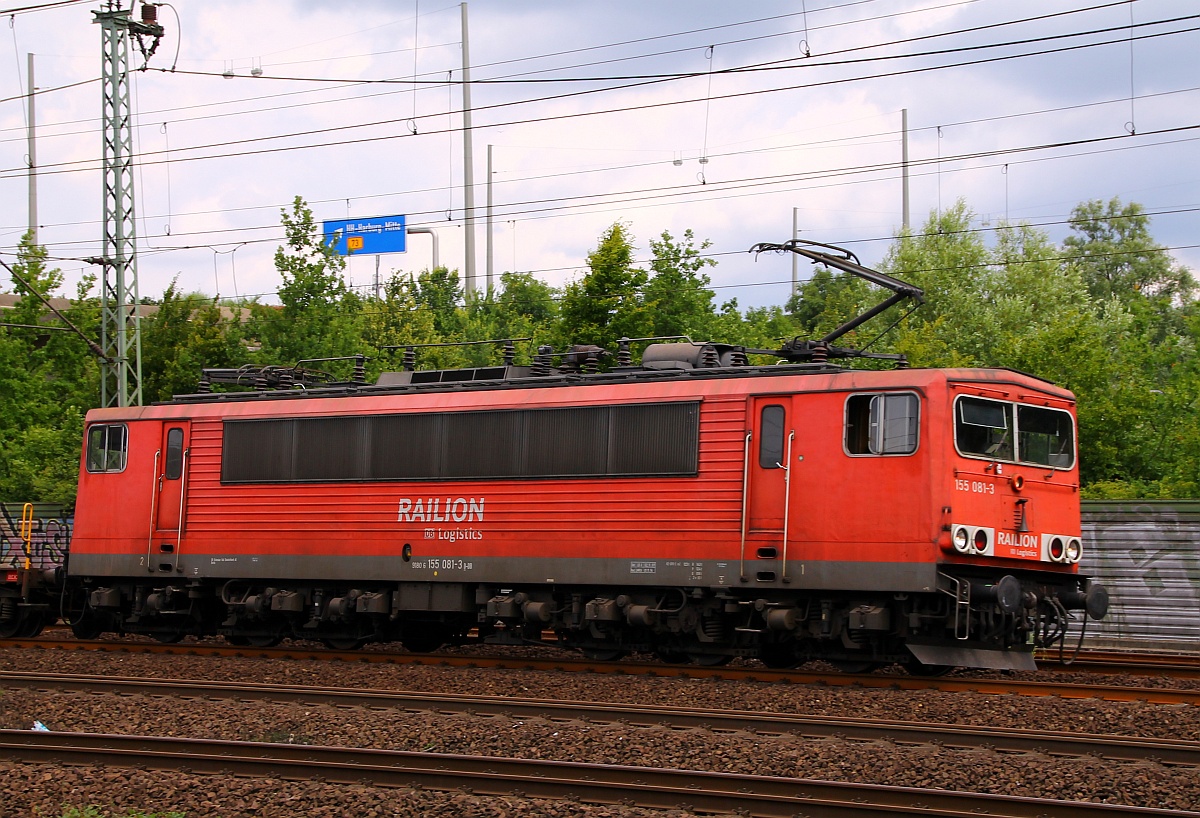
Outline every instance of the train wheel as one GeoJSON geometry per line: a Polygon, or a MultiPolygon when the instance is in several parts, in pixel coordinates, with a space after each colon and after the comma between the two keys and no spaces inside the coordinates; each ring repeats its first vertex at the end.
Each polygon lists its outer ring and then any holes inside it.
{"type": "Polygon", "coordinates": [[[24,622],[24,615],[18,607],[15,601],[10,598],[5,598],[0,605],[0,637],[5,639],[16,638],[24,622]]]}
{"type": "Polygon", "coordinates": [[[175,644],[181,642],[186,634],[180,631],[172,632],[168,631],[154,633],[149,635],[156,641],[165,644],[175,644]]]}
{"type": "Polygon", "coordinates": [[[18,638],[33,638],[40,634],[49,617],[48,613],[40,612],[31,612],[26,615],[19,629],[18,638]]]}
{"type": "Polygon", "coordinates": [[[616,661],[627,655],[626,651],[620,649],[610,648],[584,648],[582,652],[587,659],[600,662],[607,662],[616,661]]]}
{"type": "Polygon", "coordinates": [[[249,646],[250,642],[249,638],[241,635],[224,635],[224,640],[232,646],[241,647],[249,646]]]}
{"type": "Polygon", "coordinates": [[[104,631],[102,625],[91,618],[86,616],[78,622],[72,622],[70,626],[72,633],[76,639],[85,640],[96,640],[104,631]]]}

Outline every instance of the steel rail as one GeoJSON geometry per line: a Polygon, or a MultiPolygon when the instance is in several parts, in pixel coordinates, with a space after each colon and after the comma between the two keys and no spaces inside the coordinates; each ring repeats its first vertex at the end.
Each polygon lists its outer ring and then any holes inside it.
{"type": "Polygon", "coordinates": [[[1133,816],[1200,816],[1195,812],[1096,803],[791,778],[520,759],[315,746],[133,736],[0,730],[0,757],[27,762],[135,767],[191,773],[315,780],[331,783],[462,791],[478,795],[513,795],[665,809],[681,808],[700,813],[739,813],[767,818],[789,818],[798,814],[819,818],[876,818],[887,815],[916,815],[969,818],[983,814],[1005,818],[1133,816]]]}
{"type": "Polygon", "coordinates": [[[844,687],[978,693],[996,695],[1050,696],[1075,699],[1092,698],[1107,701],[1200,705],[1200,689],[1159,688],[1118,685],[1086,685],[1075,682],[1032,681],[968,676],[924,677],[879,673],[855,674],[792,670],[775,670],[754,666],[711,667],[644,662],[605,662],[568,658],[535,658],[512,656],[470,656],[438,653],[418,654],[366,650],[344,651],[296,646],[266,648],[230,646],[206,643],[163,644],[147,642],[109,641],[34,640],[0,640],[0,646],[34,649],[55,649],[154,654],[381,663],[409,665],[591,673],[669,678],[704,679],[844,687]]]}
{"type": "Polygon", "coordinates": [[[853,741],[883,741],[902,745],[935,744],[951,748],[988,749],[1003,752],[1033,752],[1047,755],[1074,757],[1093,756],[1123,762],[1152,761],[1166,765],[1200,766],[1200,741],[997,728],[927,722],[915,722],[742,711],[541,699],[344,688],[324,688],[290,685],[124,677],[93,677],[74,674],[0,672],[0,687],[166,697],[254,700],[439,713],[561,721],[617,722],[640,727],[702,728],[720,732],[740,731],[766,735],[793,735],[809,739],[836,738],[853,741]]]}
{"type": "MultiPolygon", "coordinates": [[[[1081,671],[1100,674],[1162,675],[1178,678],[1200,678],[1200,653],[1136,651],[1100,648],[1083,650],[1077,653],[1073,650],[1037,649],[1034,654],[1040,671],[1063,672],[1081,671]]],[[[240,655],[248,651],[285,651],[290,654],[309,651],[315,656],[337,654],[337,659],[349,654],[362,661],[390,661],[393,656],[405,661],[411,659],[413,654],[397,650],[343,651],[315,647],[305,648],[301,642],[278,648],[259,648],[207,642],[196,642],[173,646],[177,650],[208,649],[240,655]]],[[[115,644],[105,640],[80,640],[72,638],[66,626],[52,625],[46,627],[41,638],[18,640],[0,640],[0,646],[8,645],[17,647],[44,646],[71,648],[85,646],[115,644]]],[[[141,644],[153,650],[172,648],[169,644],[148,642],[140,643],[114,642],[118,645],[141,644]]],[[[547,631],[546,638],[552,641],[555,635],[547,631]]],[[[552,644],[545,647],[550,650],[556,649],[552,644]]],[[[439,658],[446,654],[433,654],[439,658]]]]}
{"type": "MultiPolygon", "coordinates": [[[[1088,650],[1071,659],[1059,662],[1059,651],[1038,651],[1037,656],[1039,670],[1047,670],[1057,672],[1084,672],[1098,674],[1166,675],[1171,677],[1200,679],[1200,655],[1177,653],[1141,653],[1118,651],[1088,650]]],[[[1065,656],[1071,657],[1072,652],[1067,650],[1065,656]]]]}

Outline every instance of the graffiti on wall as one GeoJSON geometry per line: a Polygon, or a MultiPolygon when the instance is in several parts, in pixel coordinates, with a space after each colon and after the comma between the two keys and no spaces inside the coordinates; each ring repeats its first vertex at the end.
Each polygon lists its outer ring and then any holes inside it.
{"type": "Polygon", "coordinates": [[[1084,505],[1085,557],[1080,571],[1092,575],[1108,588],[1112,602],[1107,620],[1089,625],[1089,635],[1097,642],[1119,639],[1122,646],[1155,649],[1196,649],[1200,644],[1200,512],[1196,504],[1183,501],[1177,503],[1159,502],[1084,505]]]}
{"type": "MultiPolygon", "coordinates": [[[[73,526],[73,518],[64,507],[50,504],[35,504],[29,551],[32,567],[45,568],[61,564],[68,550],[73,526]]],[[[22,567],[26,558],[25,545],[21,525],[23,504],[0,504],[0,567],[22,567]]]]}

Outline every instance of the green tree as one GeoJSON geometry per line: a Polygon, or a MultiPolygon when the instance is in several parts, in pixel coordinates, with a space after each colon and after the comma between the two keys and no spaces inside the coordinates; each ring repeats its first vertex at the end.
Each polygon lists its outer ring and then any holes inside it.
{"type": "Polygon", "coordinates": [[[1092,296],[1100,300],[1115,298],[1128,306],[1149,301],[1165,308],[1193,299],[1196,283],[1187,269],[1175,264],[1163,247],[1153,240],[1149,229],[1150,221],[1141,205],[1135,203],[1123,204],[1115,198],[1107,202],[1092,200],[1074,207],[1070,221],[1074,234],[1064,239],[1064,249],[1072,265],[1078,268],[1092,296]]]}
{"type": "Polygon", "coordinates": [[[711,244],[707,241],[701,242],[697,248],[693,232],[688,228],[680,240],[676,240],[665,230],[659,239],[650,241],[652,256],[650,267],[651,276],[643,288],[643,303],[646,316],[645,332],[649,336],[689,335],[695,340],[710,340],[716,328],[716,312],[713,304],[714,294],[710,288],[711,278],[703,272],[705,268],[716,266],[715,260],[702,254],[711,244]]]}
{"type": "MultiPolygon", "coordinates": [[[[873,295],[875,304],[879,301],[878,293],[866,281],[849,273],[833,271],[823,266],[817,266],[810,278],[802,283],[788,300],[786,309],[793,319],[796,334],[807,338],[816,339],[822,337],[852,318],[870,308],[873,295]]],[[[856,336],[852,335],[847,339],[840,340],[839,344],[845,345],[853,341],[856,336]]]]}
{"type": "Polygon", "coordinates": [[[310,209],[301,197],[296,196],[290,212],[284,208],[281,213],[286,243],[277,249],[274,261],[282,282],[279,290],[280,308],[259,304],[252,304],[250,330],[261,342],[261,359],[268,364],[291,364],[299,361],[360,354],[362,350],[361,329],[361,299],[347,286],[343,273],[346,262],[326,244],[310,209]]]}
{"type": "Polygon", "coordinates": [[[987,247],[980,233],[971,229],[972,215],[962,202],[944,214],[934,214],[920,236],[902,237],[884,265],[886,271],[924,287],[928,302],[894,333],[893,348],[906,353],[915,365],[1008,367],[1033,373],[1070,389],[1077,395],[1081,480],[1106,496],[1152,496],[1167,490],[1164,481],[1172,470],[1171,437],[1190,424],[1170,396],[1184,394],[1178,387],[1181,363],[1194,357],[1194,346],[1163,330],[1163,324],[1141,320],[1151,311],[1135,292],[1130,301],[1108,290],[1096,291],[1084,265],[1064,262],[1062,253],[1045,234],[1026,225],[997,225],[995,245],[987,247]]]}
{"type": "Polygon", "coordinates": [[[443,266],[420,272],[416,278],[415,300],[418,305],[429,312],[432,318],[435,331],[443,341],[461,340],[463,325],[463,316],[460,311],[463,298],[463,291],[460,285],[458,273],[443,266]]]}
{"type": "MultiPolygon", "coordinates": [[[[951,366],[980,365],[993,345],[994,335],[986,294],[989,255],[981,234],[971,228],[973,214],[962,200],[943,212],[932,212],[923,230],[917,235],[905,234],[892,246],[880,267],[881,271],[923,288],[926,304],[914,312],[886,342],[919,366],[951,366]]],[[[888,314],[859,329],[859,337],[870,338],[893,322],[897,316],[888,314]]]]}
{"type": "Polygon", "coordinates": [[[1093,448],[1093,458],[1100,454],[1106,467],[1098,474],[1088,474],[1097,491],[1108,496],[1180,496],[1195,491],[1195,471],[1187,466],[1190,441],[1200,436],[1193,399],[1198,384],[1195,378],[1197,337],[1189,321],[1197,286],[1191,272],[1174,262],[1167,251],[1151,237],[1149,218],[1138,203],[1123,204],[1115,198],[1107,202],[1095,200],[1079,204],[1072,213],[1072,234],[1063,241],[1062,253],[1071,269],[1077,271],[1094,301],[1105,308],[1106,314],[1123,318],[1121,333],[1108,339],[1107,353],[1121,370],[1106,383],[1098,384],[1095,393],[1081,397],[1081,427],[1084,398],[1109,410],[1105,418],[1113,427],[1093,448]]]}
{"type": "MultiPolygon", "coordinates": [[[[20,302],[6,317],[6,323],[27,325],[0,329],[0,453],[0,498],[7,502],[37,501],[74,504],[85,412],[98,402],[99,370],[86,342],[49,314],[34,292],[47,296],[63,282],[60,271],[47,268],[45,248],[33,244],[31,235],[26,233],[19,246],[14,270],[29,286],[13,279],[20,302]]],[[[86,277],[80,286],[78,306],[67,311],[67,317],[85,333],[96,333],[98,311],[82,302],[95,279],[86,277]]]]}
{"type": "MultiPolygon", "coordinates": [[[[369,369],[375,375],[381,370],[399,370],[403,362],[403,349],[387,349],[408,345],[437,343],[442,340],[435,327],[434,312],[419,301],[419,286],[415,277],[410,274],[394,273],[383,283],[381,297],[367,303],[364,313],[363,338],[366,348],[377,351],[369,369]]],[[[418,368],[434,368],[441,364],[442,359],[424,352],[418,358],[418,368]]]]}
{"type": "MultiPolygon", "coordinates": [[[[551,342],[554,335],[558,316],[556,290],[528,273],[506,272],[501,275],[501,288],[498,292],[490,291],[481,298],[474,299],[467,306],[463,333],[467,340],[478,341],[490,339],[530,339],[516,343],[516,363],[528,363],[537,346],[551,342]]],[[[500,364],[503,358],[503,347],[499,345],[482,345],[474,348],[478,364],[500,364]]]]}
{"type": "Polygon", "coordinates": [[[559,334],[555,345],[561,347],[577,343],[595,344],[615,353],[620,337],[642,337],[647,335],[647,313],[640,291],[647,281],[647,272],[634,265],[633,248],[627,228],[620,223],[615,223],[602,234],[598,245],[587,257],[588,270],[581,279],[571,282],[565,287],[560,310],[559,334]]]}
{"type": "Polygon", "coordinates": [[[173,395],[195,392],[203,369],[233,367],[247,362],[249,356],[242,338],[241,310],[237,308],[223,308],[212,299],[198,293],[182,294],[176,288],[177,282],[173,281],[164,293],[156,312],[142,321],[142,384],[144,399],[150,401],[169,399],[173,395]]]}

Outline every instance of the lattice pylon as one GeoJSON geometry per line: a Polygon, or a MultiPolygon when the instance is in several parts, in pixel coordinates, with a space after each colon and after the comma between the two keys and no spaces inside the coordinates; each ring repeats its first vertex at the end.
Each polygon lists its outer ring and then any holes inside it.
{"type": "Polygon", "coordinates": [[[141,342],[136,254],[132,133],[128,69],[130,17],[131,10],[93,12],[102,29],[103,45],[103,181],[104,187],[103,284],[101,288],[101,346],[109,360],[102,365],[101,406],[141,405],[141,342]]]}

